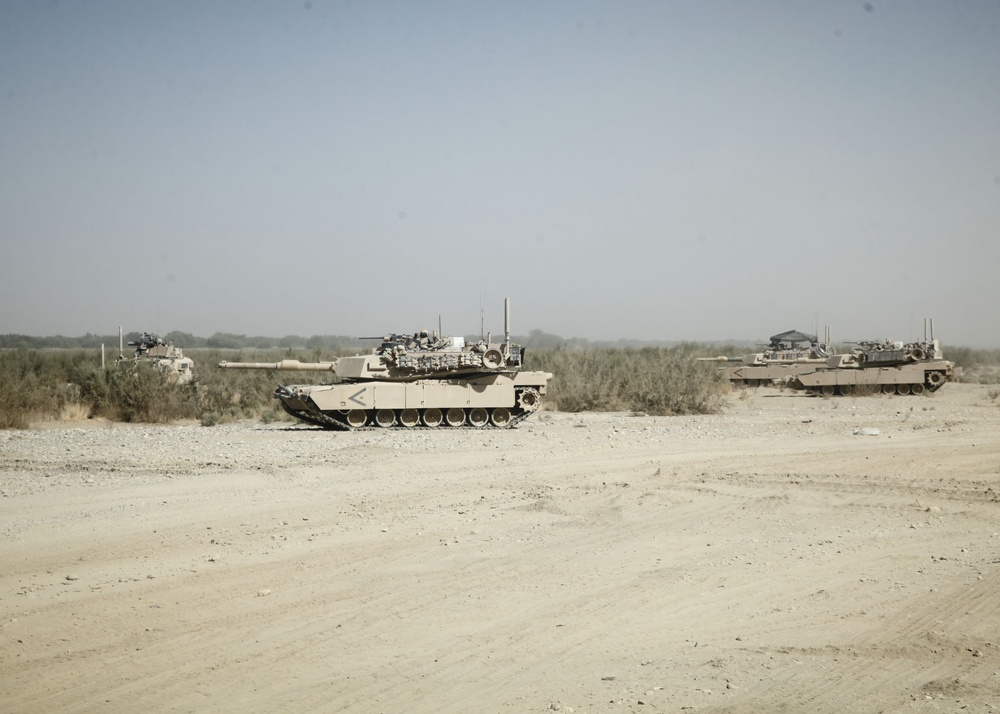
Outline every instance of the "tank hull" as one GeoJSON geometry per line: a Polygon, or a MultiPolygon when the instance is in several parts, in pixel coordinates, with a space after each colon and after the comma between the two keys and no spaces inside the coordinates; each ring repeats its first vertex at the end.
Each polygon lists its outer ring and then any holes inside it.
{"type": "Polygon", "coordinates": [[[538,409],[551,375],[543,372],[519,372],[488,373],[459,379],[429,379],[401,382],[371,380],[342,382],[338,384],[282,386],[273,393],[288,413],[303,421],[330,429],[351,430],[370,428],[511,428],[538,409]]]}
{"type": "Polygon", "coordinates": [[[893,393],[904,395],[917,395],[935,391],[955,376],[955,369],[952,362],[945,360],[929,360],[885,367],[846,367],[822,369],[799,375],[791,382],[791,386],[815,393],[830,395],[893,393]]]}
{"type": "Polygon", "coordinates": [[[787,382],[798,375],[815,371],[817,363],[793,363],[775,364],[753,365],[742,364],[720,368],[723,377],[735,386],[742,386],[755,387],[787,382]]]}

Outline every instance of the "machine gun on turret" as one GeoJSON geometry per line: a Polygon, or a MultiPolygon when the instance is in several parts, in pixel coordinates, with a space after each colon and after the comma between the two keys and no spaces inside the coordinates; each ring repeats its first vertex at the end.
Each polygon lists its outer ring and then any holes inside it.
{"type": "Polygon", "coordinates": [[[184,356],[182,350],[165,341],[158,336],[148,332],[141,333],[139,338],[127,343],[129,347],[135,347],[131,360],[124,355],[121,343],[122,338],[120,329],[120,349],[116,362],[120,365],[127,362],[133,364],[144,362],[149,362],[166,373],[172,380],[179,384],[187,383],[193,380],[193,360],[184,356]]]}

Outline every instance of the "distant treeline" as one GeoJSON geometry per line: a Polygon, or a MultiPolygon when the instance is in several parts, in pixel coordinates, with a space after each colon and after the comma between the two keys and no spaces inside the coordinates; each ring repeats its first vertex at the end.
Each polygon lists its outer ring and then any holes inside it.
{"type": "MultiPolygon", "coordinates": [[[[365,351],[377,345],[377,341],[361,340],[355,336],[327,335],[270,337],[218,332],[207,338],[180,331],[172,331],[160,336],[164,341],[181,349],[292,349],[325,350],[340,352],[365,351]]],[[[525,336],[512,336],[512,341],[531,349],[585,350],[599,348],[673,347],[681,343],[674,341],[643,341],[639,340],[593,341],[583,338],[565,338],[536,329],[525,336]]],[[[117,350],[119,335],[98,335],[89,333],[79,337],[53,336],[42,337],[13,334],[0,335],[0,349],[99,349],[103,343],[106,350],[117,350]]],[[[129,332],[124,335],[124,352],[129,353],[128,342],[139,340],[141,332],[129,332]]],[[[466,336],[467,341],[479,340],[479,336],[466,336]]]]}

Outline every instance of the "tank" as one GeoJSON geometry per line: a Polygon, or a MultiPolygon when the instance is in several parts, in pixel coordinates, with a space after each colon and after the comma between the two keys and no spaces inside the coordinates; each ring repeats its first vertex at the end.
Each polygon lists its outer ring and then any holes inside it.
{"type": "Polygon", "coordinates": [[[908,395],[919,395],[936,390],[959,375],[960,371],[952,362],[945,360],[939,342],[933,339],[910,343],[895,342],[890,340],[858,342],[850,353],[832,356],[819,369],[796,376],[789,386],[824,395],[866,395],[876,393],[908,395]]]}
{"type": "Polygon", "coordinates": [[[381,343],[368,354],[345,357],[329,362],[303,362],[288,359],[275,363],[219,362],[219,368],[331,372],[337,380],[327,384],[278,386],[274,393],[287,413],[307,423],[334,430],[354,430],[370,428],[511,428],[540,408],[551,374],[523,370],[524,348],[510,342],[509,301],[505,300],[505,336],[503,342],[494,342],[489,338],[468,344],[462,337],[444,337],[435,332],[420,331],[411,335],[392,334],[377,338],[381,343]]]}
{"type": "Polygon", "coordinates": [[[830,355],[828,333],[824,343],[819,343],[817,336],[790,330],[770,337],[768,343],[763,351],[738,357],[697,358],[702,361],[714,361],[724,364],[720,368],[724,378],[734,385],[749,387],[785,383],[800,374],[815,370],[819,366],[825,364],[830,355]]]}
{"type": "Polygon", "coordinates": [[[156,335],[144,331],[137,340],[128,342],[128,345],[135,348],[131,359],[124,356],[121,346],[117,360],[118,364],[135,363],[145,361],[149,362],[166,373],[171,380],[179,384],[184,384],[193,381],[193,360],[184,356],[182,350],[166,342],[156,335]]]}

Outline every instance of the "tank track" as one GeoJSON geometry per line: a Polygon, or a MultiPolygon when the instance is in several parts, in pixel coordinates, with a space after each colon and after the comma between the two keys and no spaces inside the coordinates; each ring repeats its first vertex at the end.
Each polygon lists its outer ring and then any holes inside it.
{"type": "Polygon", "coordinates": [[[919,396],[926,393],[933,393],[940,389],[946,381],[943,377],[941,381],[930,381],[926,383],[910,383],[875,385],[825,385],[805,388],[809,394],[820,396],[852,396],[860,394],[866,395],[877,394],[895,394],[901,396],[919,396]]]}
{"type": "Polygon", "coordinates": [[[510,421],[500,427],[490,423],[479,425],[470,424],[468,418],[460,425],[455,426],[442,423],[436,426],[428,426],[421,423],[410,426],[404,426],[396,419],[391,426],[385,427],[374,423],[370,412],[365,424],[358,426],[347,423],[345,414],[337,413],[331,414],[317,409],[309,410],[298,410],[290,407],[281,399],[282,408],[290,415],[302,421],[325,429],[339,431],[364,431],[450,429],[475,430],[496,430],[513,428],[538,410],[539,403],[537,391],[529,388],[528,390],[518,390],[518,400],[520,404],[526,391],[532,396],[533,408],[527,409],[520,407],[512,408],[510,421]]]}

